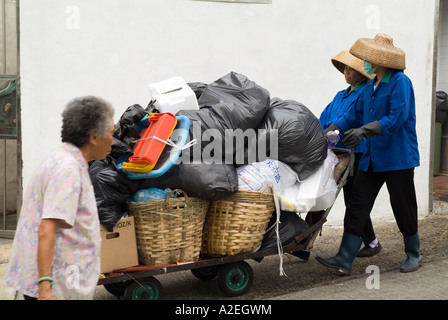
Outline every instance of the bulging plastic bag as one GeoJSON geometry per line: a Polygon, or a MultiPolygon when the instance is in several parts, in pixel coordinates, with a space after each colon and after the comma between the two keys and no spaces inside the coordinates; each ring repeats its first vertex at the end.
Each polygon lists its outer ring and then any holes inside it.
{"type": "MultiPolygon", "coordinates": [[[[325,138],[319,121],[313,113],[304,105],[294,100],[282,100],[278,98],[273,98],[263,120],[257,129],[264,129],[267,133],[272,132],[276,129],[278,133],[276,137],[278,144],[278,154],[277,159],[289,165],[298,175],[300,180],[304,180],[319,168],[324,162],[327,156],[327,142],[325,138]]],[[[269,137],[265,138],[267,147],[272,145],[269,137]]],[[[258,161],[263,161],[263,158],[259,158],[258,161]]],[[[265,154],[271,154],[270,150],[265,154]]]]}
{"type": "Polygon", "coordinates": [[[262,162],[251,163],[237,168],[238,178],[238,188],[242,190],[249,190],[256,191],[271,190],[271,186],[278,192],[284,192],[285,189],[291,186],[298,181],[298,177],[294,170],[293,170],[287,165],[279,161],[269,159],[262,162]]]}
{"type": "MultiPolygon", "coordinates": [[[[215,81],[207,85],[201,84],[190,84],[198,97],[198,103],[201,110],[182,110],[175,114],[187,116],[190,120],[190,140],[196,139],[200,142],[193,147],[195,154],[197,149],[202,158],[206,153],[202,152],[205,148],[210,148],[211,142],[220,139],[220,143],[222,144],[219,156],[214,155],[213,158],[219,161],[225,161],[225,151],[234,148],[233,143],[229,146],[230,141],[226,141],[226,134],[228,135],[230,131],[237,129],[245,132],[249,129],[256,130],[264,115],[268,109],[270,102],[270,98],[268,90],[260,86],[243,75],[235,72],[231,72],[215,81]]],[[[240,152],[244,157],[244,152],[235,148],[232,152],[240,152]]]]}
{"type": "Polygon", "coordinates": [[[284,246],[290,243],[297,236],[301,234],[306,231],[309,227],[307,223],[297,214],[292,212],[280,211],[280,217],[279,232],[277,233],[274,227],[275,222],[276,224],[276,218],[274,214],[269,224],[267,232],[265,234],[260,247],[258,250],[261,251],[277,247],[278,243],[278,239],[277,234],[278,234],[280,241],[281,245],[284,246]]]}
{"type": "Polygon", "coordinates": [[[171,170],[159,177],[151,179],[142,180],[140,187],[142,189],[151,187],[177,189],[182,189],[190,196],[200,198],[206,200],[217,200],[237,192],[238,188],[238,181],[236,169],[233,165],[219,164],[181,164],[173,166],[171,170]]]}
{"type": "Polygon", "coordinates": [[[443,126],[447,123],[448,115],[448,95],[446,92],[442,91],[437,91],[436,94],[436,122],[441,122],[443,126]]]}
{"type": "Polygon", "coordinates": [[[337,185],[334,179],[334,169],[339,160],[332,150],[329,150],[323,165],[315,172],[305,180],[298,182],[286,189],[279,195],[279,199],[281,210],[301,213],[324,210],[332,206],[336,197],[337,185]]]}
{"type": "Polygon", "coordinates": [[[140,137],[140,134],[137,129],[135,125],[139,123],[141,119],[147,116],[147,112],[138,104],[133,105],[128,107],[125,111],[120,118],[119,122],[115,125],[114,132],[114,142],[112,146],[111,156],[116,159],[121,155],[128,152],[133,152],[133,148],[140,137]]]}
{"type": "Polygon", "coordinates": [[[126,205],[127,199],[139,189],[139,182],[135,182],[128,179],[123,173],[119,172],[114,163],[112,157],[108,156],[103,160],[96,160],[91,162],[89,168],[89,172],[94,190],[98,212],[100,222],[108,231],[112,232],[115,225],[126,213],[126,205]]]}
{"type": "Polygon", "coordinates": [[[148,188],[144,189],[141,189],[136,192],[130,197],[128,201],[133,202],[147,202],[151,200],[162,200],[166,199],[169,194],[169,193],[164,190],[157,188],[148,188]]]}

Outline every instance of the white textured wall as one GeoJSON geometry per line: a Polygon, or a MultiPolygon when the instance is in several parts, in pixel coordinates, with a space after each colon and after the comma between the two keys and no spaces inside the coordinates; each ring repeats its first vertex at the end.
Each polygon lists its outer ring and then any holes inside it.
{"type": "MultiPolygon", "coordinates": [[[[21,52],[23,147],[23,177],[25,186],[32,171],[42,157],[60,142],[60,114],[67,101],[76,96],[91,94],[102,96],[116,107],[116,121],[128,105],[136,103],[146,106],[148,99],[147,84],[175,76],[181,76],[187,81],[211,82],[230,71],[241,72],[269,90],[272,96],[300,101],[310,108],[317,116],[340,89],[347,87],[343,77],[331,64],[330,59],[342,50],[348,49],[358,37],[374,37],[376,33],[388,33],[394,37],[396,45],[407,52],[407,72],[415,87],[421,162],[415,176],[420,214],[428,213],[429,202],[430,117],[433,61],[435,0],[383,0],[371,1],[349,0],[273,0],[271,4],[244,4],[183,0],[20,0],[21,27],[20,42],[21,52]]],[[[391,218],[391,212],[387,194],[383,190],[375,206],[373,216],[391,218]]],[[[329,218],[335,222],[343,218],[344,209],[340,196],[329,218]]]]}

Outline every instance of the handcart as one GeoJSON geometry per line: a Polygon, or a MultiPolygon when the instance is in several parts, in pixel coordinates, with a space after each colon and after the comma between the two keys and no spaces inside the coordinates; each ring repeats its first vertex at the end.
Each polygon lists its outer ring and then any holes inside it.
{"type": "MultiPolygon", "coordinates": [[[[201,257],[198,261],[154,266],[141,265],[118,270],[103,275],[99,280],[98,285],[103,285],[107,291],[126,300],[156,300],[160,298],[162,285],[154,276],[180,271],[191,270],[192,274],[200,280],[207,281],[217,278],[219,288],[229,297],[243,296],[250,288],[254,279],[254,274],[252,268],[245,260],[252,259],[259,261],[264,257],[278,254],[278,247],[254,252],[218,257],[201,257]]],[[[316,238],[320,232],[332,207],[325,210],[307,213],[307,220],[309,228],[281,248],[284,253],[311,249],[316,238]]],[[[339,172],[335,172],[335,179],[338,183],[335,200],[352,172],[354,161],[354,154],[352,150],[334,148],[333,150],[339,159],[338,168],[339,172]]]]}

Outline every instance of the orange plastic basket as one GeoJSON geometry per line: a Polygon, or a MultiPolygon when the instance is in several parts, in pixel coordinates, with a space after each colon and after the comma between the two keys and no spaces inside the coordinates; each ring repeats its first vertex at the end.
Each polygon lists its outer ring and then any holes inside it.
{"type": "Polygon", "coordinates": [[[130,171],[135,171],[140,172],[143,170],[145,172],[149,171],[154,167],[158,160],[166,144],[166,143],[154,138],[154,136],[164,141],[168,140],[177,124],[176,116],[171,113],[161,113],[152,115],[149,119],[150,125],[146,128],[142,130],[140,139],[134,147],[134,154],[128,158],[128,161],[123,163],[123,169],[130,171]]]}

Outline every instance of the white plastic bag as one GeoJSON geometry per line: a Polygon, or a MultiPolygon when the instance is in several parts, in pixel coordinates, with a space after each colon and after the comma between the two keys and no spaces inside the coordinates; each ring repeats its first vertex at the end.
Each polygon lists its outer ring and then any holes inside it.
{"type": "Polygon", "coordinates": [[[297,173],[286,164],[280,161],[267,159],[266,161],[251,163],[247,165],[237,168],[238,180],[239,189],[243,190],[264,191],[262,190],[270,191],[272,186],[276,191],[281,193],[285,190],[293,185],[298,179],[297,173]]]}
{"type": "Polygon", "coordinates": [[[334,179],[334,169],[339,160],[332,150],[328,150],[327,158],[323,164],[319,169],[306,179],[291,186],[278,193],[281,210],[301,213],[305,213],[311,211],[317,211],[324,210],[332,206],[335,200],[337,189],[337,185],[334,179]]]}

